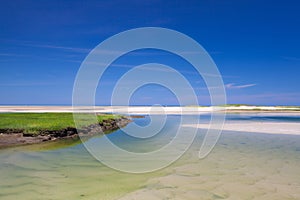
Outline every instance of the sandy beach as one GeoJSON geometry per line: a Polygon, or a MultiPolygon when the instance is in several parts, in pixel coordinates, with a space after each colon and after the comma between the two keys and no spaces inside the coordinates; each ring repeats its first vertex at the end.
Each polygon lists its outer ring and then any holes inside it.
{"type": "Polygon", "coordinates": [[[232,113],[243,112],[258,113],[260,112],[277,113],[275,112],[282,113],[286,112],[291,113],[300,114],[300,108],[296,107],[286,107],[264,106],[240,106],[218,107],[206,107],[188,106],[184,107],[180,106],[98,106],[92,107],[82,106],[78,107],[66,106],[0,106],[0,113],[7,112],[33,112],[37,113],[50,112],[87,112],[108,113],[131,114],[166,114],[170,115],[175,114],[175,115],[182,114],[200,114],[214,112],[223,112],[232,113]]]}
{"type": "MultiPolygon", "coordinates": [[[[88,112],[107,113],[130,114],[146,114],[144,115],[151,114],[190,114],[207,113],[213,111],[213,107],[174,107],[176,106],[168,107],[163,107],[153,106],[155,107],[147,106],[98,106],[92,107],[82,106],[78,107],[66,106],[0,106],[0,113],[7,112],[32,112],[36,113],[51,112],[88,112]]],[[[218,108],[218,110],[225,110],[222,108],[218,108]]]]}

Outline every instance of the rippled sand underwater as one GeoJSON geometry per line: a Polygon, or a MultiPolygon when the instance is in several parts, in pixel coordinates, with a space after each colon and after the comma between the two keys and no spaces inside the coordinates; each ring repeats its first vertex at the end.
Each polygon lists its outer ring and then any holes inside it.
{"type": "Polygon", "coordinates": [[[103,165],[90,156],[81,144],[62,147],[56,143],[60,148],[49,150],[41,145],[9,149],[0,151],[0,199],[105,199],[155,199],[195,199],[199,200],[222,199],[256,199],[275,200],[300,199],[300,135],[289,135],[235,132],[231,131],[224,131],[216,146],[207,158],[198,159],[198,153],[204,134],[204,130],[199,130],[198,136],[192,146],[182,158],[168,167],[153,173],[139,174],[122,173],[111,169],[103,165]]]}
{"type": "Polygon", "coordinates": [[[120,199],[142,199],[146,200],[155,199],[196,199],[200,200],[227,199],[248,199],[275,200],[300,199],[300,136],[256,134],[254,133],[225,132],[211,154],[204,159],[198,161],[199,140],[193,145],[191,150],[177,163],[170,167],[171,171],[167,175],[150,179],[144,188],[127,195],[120,199]]]}

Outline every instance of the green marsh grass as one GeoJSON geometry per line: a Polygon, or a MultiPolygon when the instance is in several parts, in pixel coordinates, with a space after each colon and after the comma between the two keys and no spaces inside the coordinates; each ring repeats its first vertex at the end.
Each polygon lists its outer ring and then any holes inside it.
{"type": "MultiPolygon", "coordinates": [[[[54,131],[56,130],[60,130],[64,129],[68,127],[75,127],[75,125],[72,113],[0,113],[0,129],[8,129],[21,130],[26,133],[33,133],[37,134],[41,131],[46,130],[54,131]]],[[[103,120],[119,118],[122,117],[118,115],[106,114],[101,115],[97,115],[98,122],[102,122],[103,120]]],[[[89,121],[80,120],[80,126],[84,127],[85,126],[91,125],[89,121]]],[[[81,114],[78,116],[83,117],[88,114],[81,114]]]]}

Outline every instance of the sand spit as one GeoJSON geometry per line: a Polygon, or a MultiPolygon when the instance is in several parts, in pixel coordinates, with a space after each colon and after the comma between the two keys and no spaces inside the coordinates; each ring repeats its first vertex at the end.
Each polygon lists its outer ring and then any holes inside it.
{"type": "MultiPolygon", "coordinates": [[[[274,134],[281,134],[296,135],[300,135],[300,123],[285,123],[279,122],[281,123],[275,122],[252,122],[246,121],[248,122],[226,122],[222,130],[230,131],[249,132],[261,133],[274,134]]],[[[182,126],[189,127],[198,128],[202,129],[206,129],[210,128],[209,124],[185,124],[182,126]]]]}

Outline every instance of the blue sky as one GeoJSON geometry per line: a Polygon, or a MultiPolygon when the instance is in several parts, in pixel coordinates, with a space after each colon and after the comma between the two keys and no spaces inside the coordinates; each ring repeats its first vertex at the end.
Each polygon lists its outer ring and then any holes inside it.
{"type": "MultiPolygon", "coordinates": [[[[76,74],[82,61],[92,49],[102,41],[115,34],[129,29],[148,26],[162,27],[177,30],[191,37],[201,44],[211,55],[218,67],[223,77],[226,88],[228,103],[239,103],[265,105],[300,105],[300,36],[300,2],[296,0],[274,1],[260,1],[236,0],[221,1],[215,0],[199,1],[180,1],[140,0],[126,1],[121,0],[103,1],[80,1],[72,0],[60,1],[56,0],[48,1],[17,1],[1,1],[0,14],[0,104],[71,104],[73,85],[76,74]]],[[[96,99],[97,104],[109,104],[111,91],[114,81],[133,66],[153,61],[166,64],[175,68],[189,79],[199,97],[200,104],[209,104],[209,98],[203,82],[194,72],[192,67],[183,60],[166,52],[151,50],[146,50],[141,53],[132,53],[117,60],[105,77],[97,92],[96,99]]],[[[131,103],[136,105],[155,104],[173,105],[177,104],[176,97],[166,89],[155,85],[149,85],[139,89],[132,97],[131,103]]]]}

